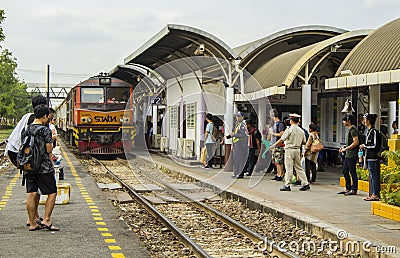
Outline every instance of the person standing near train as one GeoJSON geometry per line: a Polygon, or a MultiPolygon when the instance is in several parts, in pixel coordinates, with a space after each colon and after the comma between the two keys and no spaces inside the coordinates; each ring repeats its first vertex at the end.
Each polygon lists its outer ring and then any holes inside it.
{"type": "Polygon", "coordinates": [[[51,224],[51,215],[54,208],[57,192],[56,181],[54,175],[54,167],[50,157],[53,149],[53,143],[52,134],[48,126],[49,118],[49,110],[48,106],[42,104],[34,107],[34,112],[35,120],[28,126],[24,135],[31,135],[31,137],[35,137],[35,144],[38,144],[39,154],[42,158],[42,162],[38,171],[26,173],[26,187],[27,195],[26,204],[29,220],[29,231],[34,231],[40,229],[45,228],[51,231],[56,231],[61,230],[51,224]],[[36,215],[37,210],[36,199],[38,190],[44,195],[48,195],[45,206],[43,221],[37,220],[36,215]]]}
{"type": "Polygon", "coordinates": [[[380,147],[382,143],[382,140],[378,131],[374,127],[376,120],[378,116],[375,114],[364,114],[364,123],[369,128],[365,144],[361,144],[360,147],[361,149],[365,150],[365,161],[369,171],[369,176],[371,180],[371,186],[372,191],[370,196],[364,199],[366,201],[379,201],[380,199],[380,166],[378,154],[380,147]]]}
{"type": "Polygon", "coordinates": [[[285,167],[286,171],[285,178],[285,182],[284,186],[280,188],[280,191],[291,191],[290,184],[292,178],[293,172],[293,168],[295,169],[301,181],[302,187],[298,190],[303,191],[311,190],[305,173],[302,167],[300,159],[301,154],[300,150],[302,145],[306,144],[306,140],[304,132],[298,125],[300,119],[300,115],[296,114],[290,114],[290,122],[291,126],[286,130],[278,141],[270,147],[271,149],[284,142],[285,142],[285,167]]]}
{"type": "MultiPolygon", "coordinates": [[[[13,165],[17,167],[17,156],[19,149],[21,145],[22,137],[22,133],[27,125],[31,125],[35,118],[34,113],[26,113],[20,120],[17,125],[12,132],[7,140],[7,144],[5,150],[5,155],[8,156],[13,165]]],[[[47,105],[47,98],[42,95],[38,95],[33,97],[31,101],[33,109],[40,104],[47,105]]],[[[36,193],[35,202],[36,209],[35,216],[35,220],[40,221],[41,219],[38,211],[38,207],[40,199],[40,193],[38,192],[36,193]]],[[[25,172],[21,172],[23,173],[23,186],[25,182],[25,172]]],[[[30,226],[30,222],[28,217],[27,226],[30,226]]]]}
{"type": "Polygon", "coordinates": [[[243,170],[247,160],[248,152],[248,142],[247,129],[245,124],[243,120],[244,120],[243,114],[240,112],[236,112],[236,118],[237,122],[234,130],[231,134],[227,136],[228,139],[232,137],[233,147],[233,170],[234,174],[232,178],[236,179],[244,177],[244,172],[243,170]]]}
{"type": "Polygon", "coordinates": [[[212,162],[216,148],[216,140],[214,136],[213,135],[214,128],[214,124],[212,120],[213,115],[211,113],[207,113],[206,115],[206,119],[207,123],[204,138],[205,136],[205,146],[207,151],[205,168],[208,169],[208,168],[212,168],[212,162]]]}
{"type": "Polygon", "coordinates": [[[345,190],[338,193],[338,194],[351,195],[356,195],[358,188],[358,178],[356,172],[356,165],[358,153],[359,141],[359,132],[355,125],[355,119],[354,115],[350,114],[343,117],[343,125],[347,127],[349,131],[346,138],[346,145],[339,149],[339,153],[345,154],[344,159],[342,171],[345,179],[345,190]]]}

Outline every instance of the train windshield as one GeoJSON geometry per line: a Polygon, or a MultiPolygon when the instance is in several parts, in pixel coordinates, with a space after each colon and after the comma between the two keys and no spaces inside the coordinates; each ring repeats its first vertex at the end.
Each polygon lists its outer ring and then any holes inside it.
{"type": "Polygon", "coordinates": [[[107,103],[124,103],[128,102],[129,96],[129,88],[123,88],[114,87],[110,88],[107,88],[107,103]]]}
{"type": "Polygon", "coordinates": [[[104,103],[104,89],[102,88],[90,87],[92,88],[83,88],[82,86],[81,91],[81,102],[84,103],[104,103]]]}

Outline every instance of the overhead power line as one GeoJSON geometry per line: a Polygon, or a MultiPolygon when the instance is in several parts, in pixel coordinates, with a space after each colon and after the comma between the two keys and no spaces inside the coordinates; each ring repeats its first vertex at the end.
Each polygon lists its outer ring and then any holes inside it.
{"type": "MultiPolygon", "coordinates": [[[[86,78],[92,76],[92,75],[87,74],[83,74],[65,73],[51,72],[51,76],[65,77],[80,78],[86,78]]],[[[37,70],[21,68],[17,68],[18,71],[26,73],[36,74],[45,75],[46,73],[46,71],[42,70],[37,70]]]]}

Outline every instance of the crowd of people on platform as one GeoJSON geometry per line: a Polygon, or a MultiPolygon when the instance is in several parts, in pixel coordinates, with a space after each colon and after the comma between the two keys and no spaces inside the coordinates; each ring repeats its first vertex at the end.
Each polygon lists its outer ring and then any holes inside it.
{"type": "MultiPolygon", "coordinates": [[[[245,118],[241,112],[236,112],[236,123],[232,132],[224,138],[233,140],[233,179],[239,179],[245,176],[251,176],[260,158],[263,142],[270,152],[271,165],[267,167],[269,171],[273,169],[276,174],[271,180],[284,182],[284,186],[279,191],[291,191],[290,184],[301,185],[300,191],[310,190],[310,184],[316,182],[317,176],[317,164],[319,152],[311,149],[315,141],[319,142],[318,126],[312,122],[307,129],[301,127],[301,116],[297,114],[291,114],[280,121],[278,109],[271,109],[270,114],[272,125],[263,129],[261,134],[251,120],[245,118]]],[[[338,193],[346,196],[357,195],[358,185],[358,180],[356,171],[357,159],[364,168],[369,170],[372,188],[371,195],[364,200],[369,201],[379,200],[380,184],[379,180],[380,166],[379,151],[383,141],[381,134],[387,136],[387,127],[380,122],[379,132],[374,126],[378,116],[373,114],[358,115],[358,124],[355,120],[356,116],[348,114],[343,117],[343,125],[348,129],[345,145],[338,149],[343,161],[342,173],[345,179],[345,189],[338,193]]],[[[214,125],[212,114],[207,114],[206,118],[207,124],[205,131],[205,145],[207,153],[205,168],[212,168],[212,160],[215,152],[216,140],[213,136],[214,125]]],[[[392,122],[393,134],[398,134],[397,121],[392,122]]]]}
{"type": "MultiPolygon", "coordinates": [[[[232,132],[224,138],[231,139],[233,144],[233,179],[239,179],[245,176],[251,176],[260,160],[267,157],[261,157],[262,150],[266,148],[270,154],[271,164],[266,165],[265,170],[273,170],[277,173],[272,180],[280,181],[284,181],[284,186],[279,190],[284,191],[290,191],[290,185],[294,171],[296,175],[296,183],[301,185],[300,191],[305,191],[310,189],[310,183],[315,182],[317,169],[316,164],[318,156],[318,152],[311,152],[311,146],[315,139],[319,139],[317,132],[317,126],[311,123],[307,131],[299,126],[300,119],[300,115],[296,114],[292,114],[283,121],[279,120],[279,111],[273,108],[270,113],[270,117],[273,124],[271,127],[266,127],[260,132],[250,119],[245,119],[241,112],[236,112],[236,123],[232,132]],[[304,157],[303,162],[300,160],[304,157]]],[[[212,160],[215,152],[216,140],[213,136],[214,124],[212,120],[213,116],[210,113],[206,115],[207,124],[205,130],[204,145],[207,151],[207,156],[205,164],[206,169],[212,168],[212,160]]],[[[221,144],[226,140],[223,138],[221,144]]]]}

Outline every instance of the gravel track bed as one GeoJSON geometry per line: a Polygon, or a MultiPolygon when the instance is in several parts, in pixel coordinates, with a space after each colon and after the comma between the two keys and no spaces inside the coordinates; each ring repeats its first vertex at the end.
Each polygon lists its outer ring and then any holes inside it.
{"type": "MultiPolygon", "coordinates": [[[[195,257],[191,250],[184,246],[178,238],[160,221],[156,219],[149,213],[142,206],[135,202],[125,204],[121,204],[114,202],[113,204],[118,208],[122,218],[132,231],[145,246],[150,253],[152,257],[186,257],[191,258],[195,257]]],[[[115,183],[98,164],[92,160],[85,159],[81,159],[81,161],[97,183],[115,183]]],[[[116,160],[111,161],[104,161],[109,167],[111,164],[113,172],[121,171],[131,177],[133,176],[127,173],[127,167],[116,160]]],[[[105,190],[103,191],[114,193],[121,192],[120,190],[105,190]]]]}
{"type": "MultiPolygon", "coordinates": [[[[301,251],[302,245],[304,242],[306,244],[311,242],[316,244],[317,250],[323,241],[328,242],[328,239],[323,239],[300,228],[288,222],[284,221],[280,218],[275,217],[267,213],[257,210],[251,210],[247,208],[240,202],[233,200],[225,200],[221,201],[206,201],[207,204],[224,213],[244,225],[267,238],[268,240],[272,240],[276,243],[283,241],[287,244],[295,240],[300,246],[300,252],[294,252],[303,257],[352,257],[338,252],[331,252],[329,255],[326,253],[328,249],[324,250],[325,253],[311,253],[307,251],[307,244],[304,251],[301,251]]],[[[184,178],[189,182],[193,182],[194,181],[178,172],[165,169],[160,169],[164,174],[177,180],[184,178]]],[[[144,166],[147,161],[143,159],[139,159],[137,165],[144,166]]],[[[163,167],[160,163],[159,167],[163,167]]]]}
{"type": "MultiPolygon", "coordinates": [[[[157,205],[156,208],[170,219],[188,235],[214,257],[263,257],[264,255],[254,245],[251,240],[246,238],[235,230],[224,224],[216,218],[212,217],[196,208],[192,204],[182,203],[170,203],[162,205],[157,205]]],[[[164,181],[168,183],[183,183],[178,178],[174,178],[164,174],[151,163],[140,159],[134,159],[135,165],[131,166],[132,170],[127,169],[129,163],[124,160],[106,161],[102,161],[108,168],[112,167],[113,173],[117,174],[122,179],[129,184],[143,183],[148,181],[146,178],[138,180],[133,173],[141,174],[139,168],[151,173],[164,181]]],[[[187,192],[204,191],[202,189],[186,191],[187,192]]]]}
{"type": "MultiPolygon", "coordinates": [[[[157,208],[168,217],[193,239],[214,257],[257,257],[262,256],[262,252],[250,240],[239,234],[233,229],[214,218],[212,218],[193,207],[183,203],[171,203],[164,205],[157,205],[157,208]],[[217,234],[208,234],[208,232],[212,232],[217,234]]],[[[328,241],[299,228],[294,225],[279,218],[274,217],[267,213],[261,211],[247,209],[241,202],[230,200],[224,200],[222,201],[206,201],[208,204],[269,239],[278,242],[283,241],[288,244],[293,240],[300,244],[300,251],[295,253],[303,257],[329,257],[326,253],[309,253],[307,250],[301,251],[301,243],[313,241],[317,245],[323,241],[328,241]]],[[[163,169],[159,169],[155,168],[154,163],[138,158],[129,161],[121,160],[105,161],[103,162],[107,167],[112,168],[113,172],[125,179],[129,184],[138,184],[146,182],[148,179],[137,179],[133,174],[140,173],[140,169],[154,173],[160,178],[169,183],[183,183],[181,179],[185,178],[184,182],[193,182],[190,179],[176,172],[163,169]],[[127,169],[128,165],[132,170],[127,169]]],[[[132,230],[140,236],[142,241],[149,241],[146,233],[141,233],[135,229],[139,224],[139,228],[144,224],[150,224],[142,222],[142,213],[136,211],[139,207],[130,208],[131,204],[120,205],[121,213],[132,230]],[[141,216],[132,215],[131,211],[141,216]]],[[[165,250],[166,246],[171,249],[166,250],[168,255],[174,252],[172,246],[168,243],[173,243],[177,241],[178,247],[179,257],[184,257],[182,254],[190,256],[190,251],[185,249],[178,240],[169,240],[159,246],[152,242],[146,245],[151,252],[154,247],[156,257],[163,257],[158,255],[158,250],[165,250]]],[[[101,168],[97,168],[94,164],[90,165],[94,177],[107,183],[113,182],[106,175],[101,168]]],[[[161,239],[164,239],[163,233],[170,232],[162,226],[155,230],[157,232],[161,232],[161,239]]],[[[340,255],[337,253],[332,253],[330,257],[340,255]]],[[[143,232],[153,231],[151,227],[143,232]]],[[[151,217],[147,221],[155,219],[149,215],[151,217]]],[[[340,257],[346,257],[342,253],[340,257]]],[[[147,214],[147,211],[142,211],[147,214]]],[[[268,256],[266,252],[263,253],[268,256]]]]}
{"type": "Polygon", "coordinates": [[[254,245],[251,240],[238,233],[236,230],[231,228],[217,219],[197,209],[190,204],[182,203],[170,203],[162,205],[156,205],[157,209],[163,213],[185,232],[187,235],[197,243],[211,255],[214,257],[262,257],[264,256],[254,245]]]}

